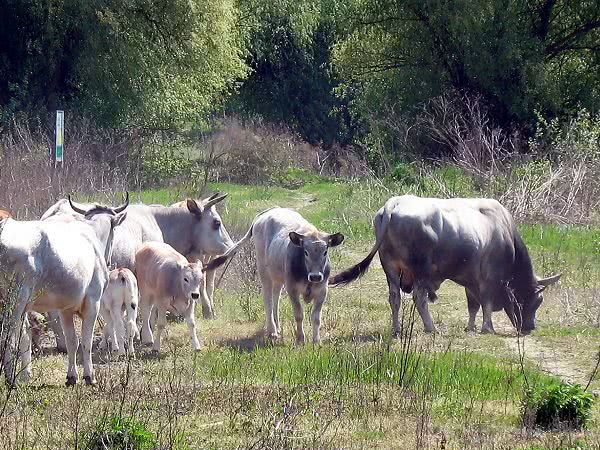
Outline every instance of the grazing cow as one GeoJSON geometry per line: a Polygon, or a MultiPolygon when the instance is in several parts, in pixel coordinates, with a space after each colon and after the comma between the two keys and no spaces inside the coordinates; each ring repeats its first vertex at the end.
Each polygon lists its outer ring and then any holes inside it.
{"type": "MultiPolygon", "coordinates": [[[[135,254],[145,242],[163,242],[168,244],[184,256],[192,258],[196,255],[215,254],[223,254],[234,244],[222,223],[219,215],[213,206],[225,199],[227,195],[220,194],[200,203],[189,198],[186,202],[187,208],[143,205],[129,205],[127,218],[120,227],[116,229],[114,242],[113,263],[115,267],[128,268],[135,272],[135,254]]],[[[44,219],[55,215],[76,213],[81,214],[87,213],[94,205],[74,204],[72,209],[68,201],[63,199],[59,201],[44,214],[44,219]]],[[[208,302],[203,308],[203,314],[206,319],[213,316],[212,310],[208,302]]]]}
{"type": "Polygon", "coordinates": [[[289,295],[293,307],[296,324],[296,340],[299,345],[306,341],[303,326],[303,307],[299,297],[304,296],[305,303],[314,302],[311,317],[314,344],[319,344],[320,338],[321,308],[327,296],[330,265],[327,249],[340,245],[345,238],[341,233],[329,234],[320,231],[295,211],[282,208],[273,208],[258,215],[245,236],[224,255],[215,259],[207,265],[207,270],[215,269],[233,255],[239,246],[254,236],[258,270],[262,285],[266,316],[266,330],[269,337],[276,338],[280,332],[279,311],[279,299],[284,284],[289,295]]]}
{"type": "Polygon", "coordinates": [[[387,278],[394,335],[400,332],[399,318],[400,290],[407,293],[411,292],[426,331],[433,332],[435,328],[428,307],[428,302],[436,299],[436,291],[444,280],[449,279],[465,287],[469,313],[468,331],[475,331],[475,318],[481,306],[483,313],[482,333],[493,333],[492,312],[504,309],[515,327],[524,333],[535,329],[535,314],[542,301],[542,291],[549,285],[559,280],[559,275],[540,280],[535,276],[527,249],[508,211],[497,201],[490,199],[447,199],[425,198],[406,195],[390,198],[376,214],[374,222],[376,241],[371,251],[363,261],[330,279],[330,285],[347,284],[365,273],[377,251],[387,278]]]}
{"type": "Polygon", "coordinates": [[[200,299],[203,305],[208,302],[204,285],[203,267],[201,262],[189,263],[187,259],[168,244],[157,242],[148,242],[141,247],[136,254],[136,272],[140,293],[140,305],[142,325],[141,338],[143,344],[153,344],[154,351],[160,351],[160,343],[161,335],[166,325],[166,313],[168,309],[173,309],[184,317],[188,327],[194,350],[200,350],[200,344],[196,335],[196,329],[194,312],[196,300],[200,299]],[[157,307],[158,315],[153,338],[150,326],[150,317],[153,307],[157,307]]]}
{"type": "Polygon", "coordinates": [[[138,331],[136,323],[139,300],[139,295],[137,281],[133,273],[129,269],[123,268],[111,270],[109,277],[109,281],[101,300],[100,312],[106,323],[103,330],[102,340],[100,344],[100,348],[105,348],[111,345],[111,349],[121,355],[125,355],[125,338],[128,337],[128,350],[131,355],[134,355],[134,339],[137,335],[138,331]],[[126,318],[124,321],[124,314],[126,318]]]}
{"type": "MultiPolygon", "coordinates": [[[[21,378],[27,380],[31,374],[31,338],[28,333],[28,321],[24,313],[28,310],[43,312],[58,310],[66,337],[68,357],[67,386],[77,382],[76,357],[78,342],[72,317],[76,314],[82,318],[82,336],[84,379],[87,384],[93,384],[93,370],[91,356],[92,338],[101,298],[108,281],[108,271],[106,261],[110,256],[114,229],[124,221],[126,214],[122,208],[97,208],[89,218],[77,220],[18,221],[11,219],[0,221],[0,246],[3,251],[4,262],[22,278],[17,300],[11,317],[9,342],[18,344],[22,368],[21,378]]],[[[5,375],[9,383],[16,383],[14,366],[9,346],[4,356],[5,375]]]]}

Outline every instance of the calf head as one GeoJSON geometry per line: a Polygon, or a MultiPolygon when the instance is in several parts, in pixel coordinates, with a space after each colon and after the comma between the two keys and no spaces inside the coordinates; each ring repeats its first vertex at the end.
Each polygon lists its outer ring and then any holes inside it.
{"type": "Polygon", "coordinates": [[[307,281],[313,283],[319,283],[324,281],[329,275],[329,264],[328,249],[339,245],[344,241],[344,236],[340,233],[331,234],[321,233],[303,235],[296,232],[290,232],[289,237],[293,245],[302,249],[302,257],[307,276],[307,281]]]}
{"type": "Polygon", "coordinates": [[[201,292],[204,286],[204,275],[202,269],[202,264],[199,260],[198,262],[184,264],[180,264],[179,269],[179,273],[177,282],[179,283],[179,291],[180,295],[173,299],[172,306],[181,314],[185,312],[193,302],[195,302],[200,298],[201,292]]]}
{"type": "Polygon", "coordinates": [[[536,328],[535,321],[536,312],[542,303],[543,301],[543,291],[549,286],[559,281],[561,275],[559,274],[542,279],[536,278],[537,282],[537,285],[534,289],[533,293],[527,298],[525,300],[521,306],[521,315],[517,314],[517,321],[516,326],[522,333],[526,334],[531,332],[536,328]]]}
{"type": "Polygon", "coordinates": [[[193,230],[193,238],[195,254],[189,256],[194,256],[198,257],[203,254],[216,255],[220,255],[224,253],[233,246],[233,242],[223,224],[221,218],[214,206],[226,198],[228,194],[215,194],[210,197],[201,201],[187,199],[186,206],[189,211],[198,220],[193,230]]]}

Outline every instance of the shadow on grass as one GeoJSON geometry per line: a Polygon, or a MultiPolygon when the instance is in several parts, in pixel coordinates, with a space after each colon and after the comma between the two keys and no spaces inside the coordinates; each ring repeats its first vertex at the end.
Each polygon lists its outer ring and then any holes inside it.
{"type": "Polygon", "coordinates": [[[220,347],[225,347],[236,350],[240,352],[252,352],[262,348],[271,348],[275,346],[281,345],[282,339],[275,341],[266,337],[263,330],[259,330],[250,336],[222,340],[215,343],[220,347]]]}

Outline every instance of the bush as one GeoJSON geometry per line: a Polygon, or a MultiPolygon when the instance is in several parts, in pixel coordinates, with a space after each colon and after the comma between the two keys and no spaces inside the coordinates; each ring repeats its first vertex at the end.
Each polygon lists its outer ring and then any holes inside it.
{"type": "Polygon", "coordinates": [[[414,165],[407,163],[398,163],[393,169],[389,176],[391,180],[398,182],[406,186],[415,186],[420,184],[419,175],[414,165]]]}
{"type": "Polygon", "coordinates": [[[101,423],[98,430],[93,431],[85,448],[92,450],[102,450],[106,449],[117,450],[149,450],[157,447],[157,440],[153,433],[147,430],[144,425],[131,418],[126,418],[112,417],[107,430],[105,423],[101,423]]]}
{"type": "Polygon", "coordinates": [[[591,415],[593,400],[592,394],[587,392],[579,385],[561,383],[552,386],[546,390],[539,390],[531,389],[527,391],[523,403],[523,417],[525,426],[529,428],[538,427],[546,430],[555,429],[580,429],[585,427],[591,415]]]}
{"type": "Polygon", "coordinates": [[[177,146],[171,145],[157,145],[148,147],[142,150],[142,160],[141,183],[143,187],[158,186],[163,185],[167,182],[173,180],[189,179],[193,175],[195,167],[194,161],[185,155],[177,146]]]}

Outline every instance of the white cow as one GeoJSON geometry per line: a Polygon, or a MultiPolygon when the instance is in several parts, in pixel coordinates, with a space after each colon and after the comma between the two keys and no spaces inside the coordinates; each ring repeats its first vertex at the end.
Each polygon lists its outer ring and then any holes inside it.
{"type": "MultiPolygon", "coordinates": [[[[90,219],[76,220],[20,221],[9,219],[0,222],[0,246],[5,266],[15,271],[22,281],[11,318],[9,343],[18,345],[21,356],[22,371],[21,378],[27,380],[31,375],[31,338],[29,334],[27,317],[23,314],[30,309],[39,312],[58,310],[66,337],[68,357],[67,385],[73,385],[77,382],[76,359],[78,340],[74,327],[73,318],[77,313],[82,319],[82,336],[84,379],[87,384],[93,384],[93,371],[91,355],[93,333],[101,298],[108,281],[108,272],[106,260],[110,258],[114,228],[126,218],[126,212],[115,214],[115,209],[105,208],[104,214],[97,211],[90,219]]],[[[9,383],[16,383],[15,369],[10,351],[6,351],[4,357],[5,375],[9,383]]]]}
{"type": "Polygon", "coordinates": [[[209,263],[206,270],[213,270],[230,258],[243,243],[254,236],[258,270],[262,285],[266,315],[266,331],[270,338],[277,338],[280,332],[279,309],[279,300],[284,284],[292,303],[296,325],[296,342],[301,345],[306,341],[303,326],[303,307],[300,300],[301,295],[307,303],[314,301],[311,317],[313,332],[313,343],[320,344],[321,308],[327,297],[330,268],[328,249],[340,245],[345,238],[341,233],[329,234],[320,231],[295,211],[282,208],[273,208],[262,213],[257,217],[244,237],[228,252],[209,263]]]}
{"type": "Polygon", "coordinates": [[[139,298],[138,286],[136,278],[130,270],[125,268],[111,270],[108,285],[101,299],[100,312],[106,323],[104,327],[100,348],[105,348],[109,346],[120,355],[125,355],[125,338],[128,338],[128,352],[134,356],[134,338],[139,334],[136,323],[138,314],[139,298]]]}
{"type": "Polygon", "coordinates": [[[136,254],[135,262],[136,272],[140,293],[140,305],[142,325],[141,338],[143,344],[153,344],[154,351],[160,351],[160,343],[161,335],[166,325],[166,311],[172,309],[184,316],[187,323],[194,350],[199,350],[200,346],[196,333],[195,318],[194,314],[196,302],[199,298],[204,306],[208,301],[204,284],[203,266],[201,262],[189,263],[185,257],[179,253],[168,244],[157,242],[148,242],[141,247],[136,254]],[[153,306],[157,308],[158,315],[153,338],[150,325],[150,318],[153,306]]]}

